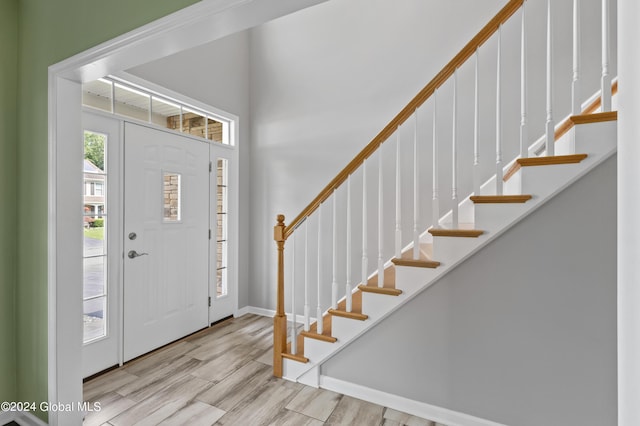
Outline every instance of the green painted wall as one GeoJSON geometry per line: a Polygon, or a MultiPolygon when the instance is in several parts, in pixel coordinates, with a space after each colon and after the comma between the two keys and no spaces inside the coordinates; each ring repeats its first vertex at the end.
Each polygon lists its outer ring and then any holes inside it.
{"type": "Polygon", "coordinates": [[[15,299],[16,277],[16,248],[17,241],[16,224],[17,182],[15,178],[17,170],[17,146],[18,134],[16,125],[17,113],[17,96],[18,74],[17,62],[18,32],[18,0],[1,0],[0,5],[0,204],[0,401],[13,401],[16,396],[16,357],[15,346],[16,342],[15,299]]]}
{"type": "MultiPolygon", "coordinates": [[[[17,307],[17,399],[23,401],[47,401],[47,70],[48,66],[114,37],[196,2],[195,0],[19,0],[19,14],[18,27],[19,35],[18,136],[18,218],[18,281],[16,289],[17,307]]],[[[0,257],[4,258],[6,253],[3,248],[0,257]]],[[[4,104],[0,116],[4,115],[4,104]]]]}

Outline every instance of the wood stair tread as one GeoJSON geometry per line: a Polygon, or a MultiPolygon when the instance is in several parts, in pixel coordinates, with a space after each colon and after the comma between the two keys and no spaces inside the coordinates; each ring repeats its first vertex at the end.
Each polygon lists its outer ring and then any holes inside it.
{"type": "MultiPolygon", "coordinates": [[[[596,113],[595,111],[601,107],[601,97],[597,97],[594,101],[583,110],[582,113],[576,116],[571,116],[563,121],[555,130],[554,140],[557,141],[577,124],[585,124],[591,122],[608,121],[617,120],[617,111],[615,112],[596,113]],[[600,114],[605,114],[600,120],[592,121],[588,118],[577,118],[577,121],[574,121],[574,117],[591,117],[600,114]],[[615,118],[610,118],[606,119],[606,114],[612,114],[613,113],[615,114],[615,118]]],[[[612,82],[612,96],[618,93],[618,81],[612,82]]]]}
{"type": "Polygon", "coordinates": [[[592,123],[612,121],[616,121],[618,118],[618,111],[610,111],[608,112],[604,112],[585,114],[576,115],[570,117],[570,121],[575,125],[592,123]]]}
{"type": "Polygon", "coordinates": [[[477,204],[502,203],[524,203],[532,198],[532,196],[523,194],[524,195],[489,195],[471,196],[470,200],[477,204]]]}
{"type": "Polygon", "coordinates": [[[457,229],[435,228],[431,228],[427,231],[433,236],[446,237],[458,237],[477,238],[485,232],[483,230],[473,229],[457,229]]]}
{"type": "Polygon", "coordinates": [[[362,291],[365,292],[388,295],[397,296],[402,294],[402,290],[397,289],[393,288],[381,287],[376,287],[368,285],[362,285],[362,284],[357,287],[362,291]]]}
{"type": "Polygon", "coordinates": [[[301,355],[296,354],[292,354],[288,352],[282,354],[282,357],[285,358],[293,360],[299,362],[304,363],[308,363],[309,359],[301,355]]]}
{"type": "Polygon", "coordinates": [[[427,259],[418,259],[418,260],[407,258],[393,258],[392,261],[395,265],[400,266],[420,267],[425,268],[436,268],[440,266],[440,262],[427,259]]]}
{"type": "Polygon", "coordinates": [[[341,300],[338,304],[338,309],[329,309],[328,312],[329,314],[346,318],[354,319],[362,321],[368,319],[368,316],[362,313],[362,292],[359,290],[352,294],[352,311],[347,313],[346,306],[346,299],[341,300]]]}
{"type": "Polygon", "coordinates": [[[383,287],[379,287],[378,282],[378,273],[375,274],[369,278],[366,285],[360,284],[358,287],[361,291],[366,292],[396,296],[402,294],[402,290],[396,289],[395,282],[396,277],[395,274],[395,265],[391,265],[384,269],[384,283],[383,287]]]}
{"type": "Polygon", "coordinates": [[[317,322],[311,323],[309,331],[302,331],[300,334],[305,337],[332,343],[336,342],[338,340],[332,336],[332,326],[331,315],[323,315],[323,330],[322,334],[317,334],[317,322]]]}
{"type": "Polygon", "coordinates": [[[420,267],[425,268],[437,268],[441,263],[430,259],[433,252],[433,245],[430,243],[420,243],[419,247],[419,259],[413,259],[413,248],[411,248],[401,254],[401,258],[393,258],[391,261],[394,265],[401,266],[420,267]]]}
{"type": "MultiPolygon", "coordinates": [[[[392,265],[384,269],[384,288],[393,289],[397,288],[395,282],[396,278],[395,271],[395,267],[396,266],[392,265]]],[[[367,287],[372,287],[379,288],[378,281],[378,275],[377,273],[367,279],[367,284],[362,286],[367,287]]]]}
{"type": "Polygon", "coordinates": [[[282,353],[282,357],[293,360],[299,362],[306,363],[310,361],[304,355],[304,337],[299,334],[296,336],[297,350],[295,354],[292,353],[291,346],[291,342],[288,342],[286,348],[286,352],[282,353]]]}
{"type": "Polygon", "coordinates": [[[503,177],[504,182],[508,181],[522,166],[541,166],[548,165],[569,164],[578,163],[588,156],[586,154],[576,154],[572,155],[557,156],[545,157],[541,157],[519,158],[515,160],[503,177]]]}
{"type": "Polygon", "coordinates": [[[588,154],[574,154],[570,155],[550,156],[539,157],[523,158],[518,158],[515,162],[521,167],[541,166],[550,165],[573,164],[578,163],[587,158],[588,154]]]}

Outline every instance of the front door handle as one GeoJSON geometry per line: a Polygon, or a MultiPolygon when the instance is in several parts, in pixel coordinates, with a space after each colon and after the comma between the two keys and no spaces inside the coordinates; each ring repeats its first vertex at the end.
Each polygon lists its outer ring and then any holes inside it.
{"type": "Polygon", "coordinates": [[[148,255],[148,253],[138,253],[134,250],[130,250],[128,253],[128,257],[131,259],[133,259],[137,257],[148,255]]]}

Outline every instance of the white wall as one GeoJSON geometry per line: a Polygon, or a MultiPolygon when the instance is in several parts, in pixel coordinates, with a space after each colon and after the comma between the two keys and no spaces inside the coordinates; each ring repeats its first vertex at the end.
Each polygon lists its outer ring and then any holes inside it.
{"type": "Polygon", "coordinates": [[[238,142],[240,169],[245,172],[240,174],[239,185],[239,206],[240,210],[239,225],[239,269],[238,273],[239,289],[239,307],[247,306],[248,300],[250,230],[249,219],[250,203],[249,176],[246,172],[250,167],[249,157],[250,153],[249,76],[249,34],[247,30],[221,39],[207,45],[201,46],[128,70],[132,74],[240,117],[239,141],[238,142]]]}
{"type": "Polygon", "coordinates": [[[616,159],[615,155],[529,216],[460,266],[323,365],[321,374],[508,425],[528,426],[549,425],[616,425],[616,159]]]}

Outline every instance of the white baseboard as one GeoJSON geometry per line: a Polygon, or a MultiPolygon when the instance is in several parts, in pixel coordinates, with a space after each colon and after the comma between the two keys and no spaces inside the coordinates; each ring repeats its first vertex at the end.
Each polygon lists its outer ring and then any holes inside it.
{"type": "MultiPolygon", "coordinates": [[[[248,314],[253,314],[267,317],[271,317],[275,316],[275,310],[272,310],[258,307],[250,306],[245,306],[245,307],[238,309],[234,315],[235,317],[239,317],[248,314]]],[[[297,314],[296,317],[296,321],[299,325],[304,323],[304,316],[297,314]]],[[[290,313],[286,313],[287,319],[289,321],[291,321],[292,316],[290,313]]],[[[316,317],[310,317],[310,324],[316,321],[316,317]]]]}
{"type": "Polygon", "coordinates": [[[393,409],[449,426],[505,426],[505,425],[443,408],[424,403],[345,381],[322,375],[320,377],[320,387],[329,390],[346,395],[393,409]]]}
{"type": "Polygon", "coordinates": [[[0,426],[13,421],[21,426],[47,426],[47,423],[46,423],[34,415],[30,412],[23,412],[14,411],[10,412],[0,412],[0,426]]]}

